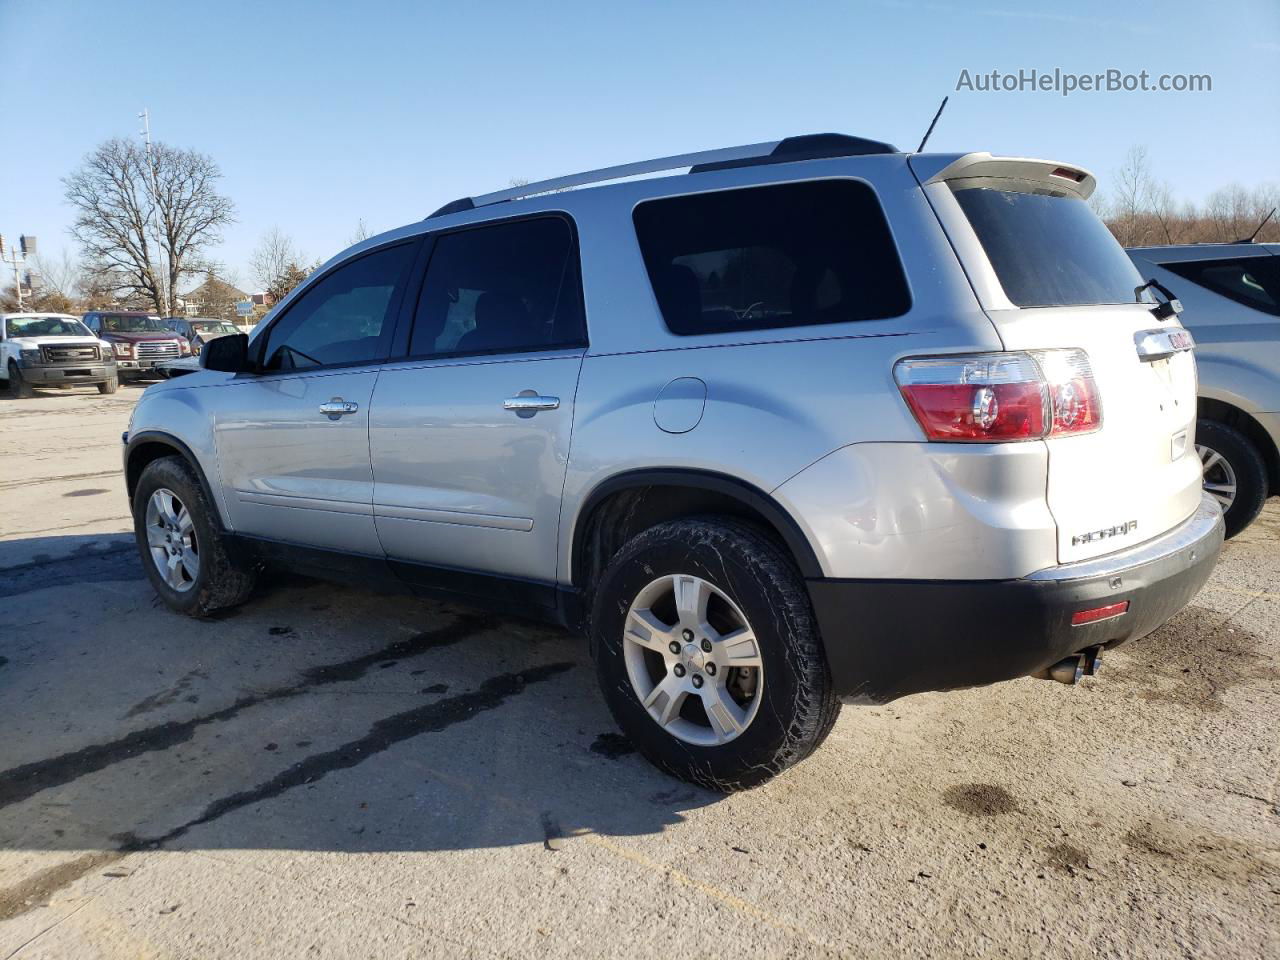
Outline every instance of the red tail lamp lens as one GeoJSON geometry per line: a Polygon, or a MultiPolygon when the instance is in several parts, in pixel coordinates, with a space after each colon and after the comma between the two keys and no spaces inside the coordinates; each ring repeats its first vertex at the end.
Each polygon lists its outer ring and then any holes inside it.
{"type": "Polygon", "coordinates": [[[989,442],[1031,440],[1099,430],[1102,416],[1100,396],[1085,352],[1077,349],[1053,349],[1026,353],[1014,352],[905,359],[896,364],[894,374],[904,398],[930,441],[989,442]]]}
{"type": "Polygon", "coordinates": [[[1038,438],[1043,435],[1045,399],[1042,385],[1038,383],[1013,383],[1009,384],[976,385],[921,384],[902,387],[904,397],[932,440],[980,440],[985,441],[1038,438]]]}

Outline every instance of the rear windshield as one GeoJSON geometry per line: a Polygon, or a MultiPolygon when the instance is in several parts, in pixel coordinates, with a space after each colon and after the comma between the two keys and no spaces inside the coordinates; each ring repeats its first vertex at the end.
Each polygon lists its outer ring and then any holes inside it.
{"type": "Polygon", "coordinates": [[[869,186],[855,181],[833,180],[720,191],[649,201],[635,207],[634,222],[653,290],[668,328],[677,335],[693,335],[896,317],[910,309],[910,296],[899,258],[877,197],[869,186]]]}
{"type": "Polygon", "coordinates": [[[1064,306],[1135,302],[1135,290],[1143,281],[1121,246],[1084,201],[1076,197],[1047,192],[1023,192],[986,186],[955,185],[955,197],[981,242],[1008,299],[1019,307],[1064,306]]]}

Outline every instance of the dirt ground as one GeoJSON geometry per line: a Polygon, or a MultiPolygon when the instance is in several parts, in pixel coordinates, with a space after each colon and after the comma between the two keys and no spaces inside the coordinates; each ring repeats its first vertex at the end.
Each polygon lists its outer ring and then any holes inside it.
{"type": "Polygon", "coordinates": [[[767,787],[725,798],[670,780],[644,763],[617,733],[599,698],[585,647],[561,632],[448,606],[285,578],[268,585],[246,606],[216,620],[190,621],[159,607],[134,551],[119,470],[120,438],[139,387],[113,395],[45,393],[0,408],[0,957],[332,957],[929,956],[1278,957],[1280,946],[1280,501],[1228,548],[1209,586],[1169,626],[1108,658],[1101,674],[1073,688],[1031,679],[956,693],[912,697],[882,708],[847,708],[820,752],[767,787]]]}

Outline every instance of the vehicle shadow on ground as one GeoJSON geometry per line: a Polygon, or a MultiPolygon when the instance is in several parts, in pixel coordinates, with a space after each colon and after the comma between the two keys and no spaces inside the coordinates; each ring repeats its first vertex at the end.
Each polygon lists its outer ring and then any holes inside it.
{"type": "MultiPolygon", "coordinates": [[[[56,387],[38,384],[29,384],[32,394],[28,397],[17,398],[10,394],[7,383],[0,385],[0,401],[9,400],[18,403],[32,399],[50,399],[61,396],[92,395],[102,395],[95,384],[56,387]]],[[[155,380],[119,380],[116,393],[126,390],[139,393],[148,386],[159,381],[155,380]]]]}
{"type": "Polygon", "coordinates": [[[0,711],[7,733],[0,740],[0,849],[105,850],[257,847],[338,851],[462,849],[542,842],[553,850],[560,839],[582,832],[629,835],[656,833],[719,796],[669,778],[646,763],[614,726],[601,700],[585,642],[553,628],[415,598],[353,590],[293,577],[273,577],[246,606],[219,617],[193,622],[159,605],[134,552],[115,545],[106,548],[62,546],[57,559],[0,571],[0,711]]]}

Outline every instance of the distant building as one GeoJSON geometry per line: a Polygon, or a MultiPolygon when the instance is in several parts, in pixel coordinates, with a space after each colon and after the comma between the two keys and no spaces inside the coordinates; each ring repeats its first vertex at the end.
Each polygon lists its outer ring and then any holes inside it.
{"type": "Polygon", "coordinates": [[[234,320],[236,316],[235,304],[249,299],[251,295],[209,273],[201,284],[179,298],[179,304],[185,315],[234,320]]]}

